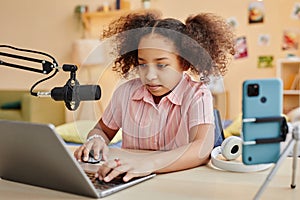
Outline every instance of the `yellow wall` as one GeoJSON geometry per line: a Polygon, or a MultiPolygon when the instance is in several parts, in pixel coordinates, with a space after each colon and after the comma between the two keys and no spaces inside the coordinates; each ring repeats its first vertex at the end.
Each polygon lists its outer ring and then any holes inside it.
{"type": "MultiPolygon", "coordinates": [[[[219,14],[225,18],[234,17],[238,20],[238,26],[236,30],[236,36],[247,36],[249,57],[238,60],[233,60],[230,66],[229,71],[224,80],[226,89],[228,92],[228,114],[229,118],[234,118],[241,110],[241,84],[245,79],[275,76],[276,67],[265,69],[257,69],[257,57],[260,55],[273,55],[275,59],[274,64],[278,58],[285,57],[287,53],[294,53],[299,56],[299,50],[296,52],[282,52],[281,47],[282,31],[286,28],[295,28],[299,30],[300,24],[300,20],[292,20],[290,16],[295,0],[264,0],[266,15],[264,24],[253,24],[249,25],[247,21],[247,8],[250,1],[232,0],[223,1],[217,0],[187,0],[183,1],[159,0],[152,0],[151,8],[159,8],[166,17],[175,17],[183,20],[191,14],[202,12],[211,12],[219,14]],[[258,34],[269,34],[271,38],[270,46],[258,46],[258,34]]],[[[92,12],[104,1],[86,0],[28,0],[24,1],[14,0],[1,0],[0,13],[1,35],[0,40],[0,44],[7,44],[15,46],[43,51],[49,53],[55,57],[60,64],[71,63],[72,61],[71,55],[73,42],[81,37],[82,33],[79,29],[74,13],[75,6],[79,4],[87,4],[92,12]]],[[[19,70],[6,68],[1,66],[0,72],[0,89],[29,89],[33,83],[43,77],[43,76],[29,72],[23,72],[19,70]]],[[[39,88],[49,89],[54,87],[63,85],[68,77],[67,73],[59,73],[58,77],[40,86],[39,88]]],[[[130,0],[133,9],[140,7],[140,0],[130,0]]]]}

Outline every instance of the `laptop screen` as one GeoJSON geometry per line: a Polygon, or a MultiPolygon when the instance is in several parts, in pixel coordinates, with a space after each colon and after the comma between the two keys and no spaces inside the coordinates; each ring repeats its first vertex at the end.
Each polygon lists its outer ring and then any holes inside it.
{"type": "Polygon", "coordinates": [[[224,135],[222,123],[221,117],[219,111],[216,109],[214,109],[215,126],[215,142],[214,147],[220,146],[225,138],[224,135]]]}

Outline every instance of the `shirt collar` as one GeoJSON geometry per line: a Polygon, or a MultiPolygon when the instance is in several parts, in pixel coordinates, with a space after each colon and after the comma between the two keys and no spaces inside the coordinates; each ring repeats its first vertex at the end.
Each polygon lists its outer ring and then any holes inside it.
{"type": "Polygon", "coordinates": [[[132,100],[144,100],[146,102],[153,104],[153,99],[151,94],[141,82],[141,86],[137,88],[135,92],[133,93],[132,100]]]}

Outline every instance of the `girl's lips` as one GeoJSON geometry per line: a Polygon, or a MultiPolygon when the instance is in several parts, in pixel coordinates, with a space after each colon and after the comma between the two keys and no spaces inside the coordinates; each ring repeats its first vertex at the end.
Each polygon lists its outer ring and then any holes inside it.
{"type": "Polygon", "coordinates": [[[147,83],[147,88],[152,91],[154,91],[158,90],[161,86],[162,85],[148,85],[147,83]]]}

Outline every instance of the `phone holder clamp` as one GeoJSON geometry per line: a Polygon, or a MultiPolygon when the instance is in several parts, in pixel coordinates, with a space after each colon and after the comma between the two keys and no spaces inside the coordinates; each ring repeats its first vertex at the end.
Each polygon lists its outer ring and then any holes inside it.
{"type": "Polygon", "coordinates": [[[253,141],[244,141],[243,144],[246,145],[264,144],[271,143],[277,143],[282,142],[286,140],[286,137],[289,131],[288,125],[285,117],[281,116],[277,116],[279,117],[270,117],[252,118],[245,118],[243,119],[243,123],[267,123],[276,122],[280,123],[280,136],[275,138],[262,138],[256,139],[253,141]]]}

